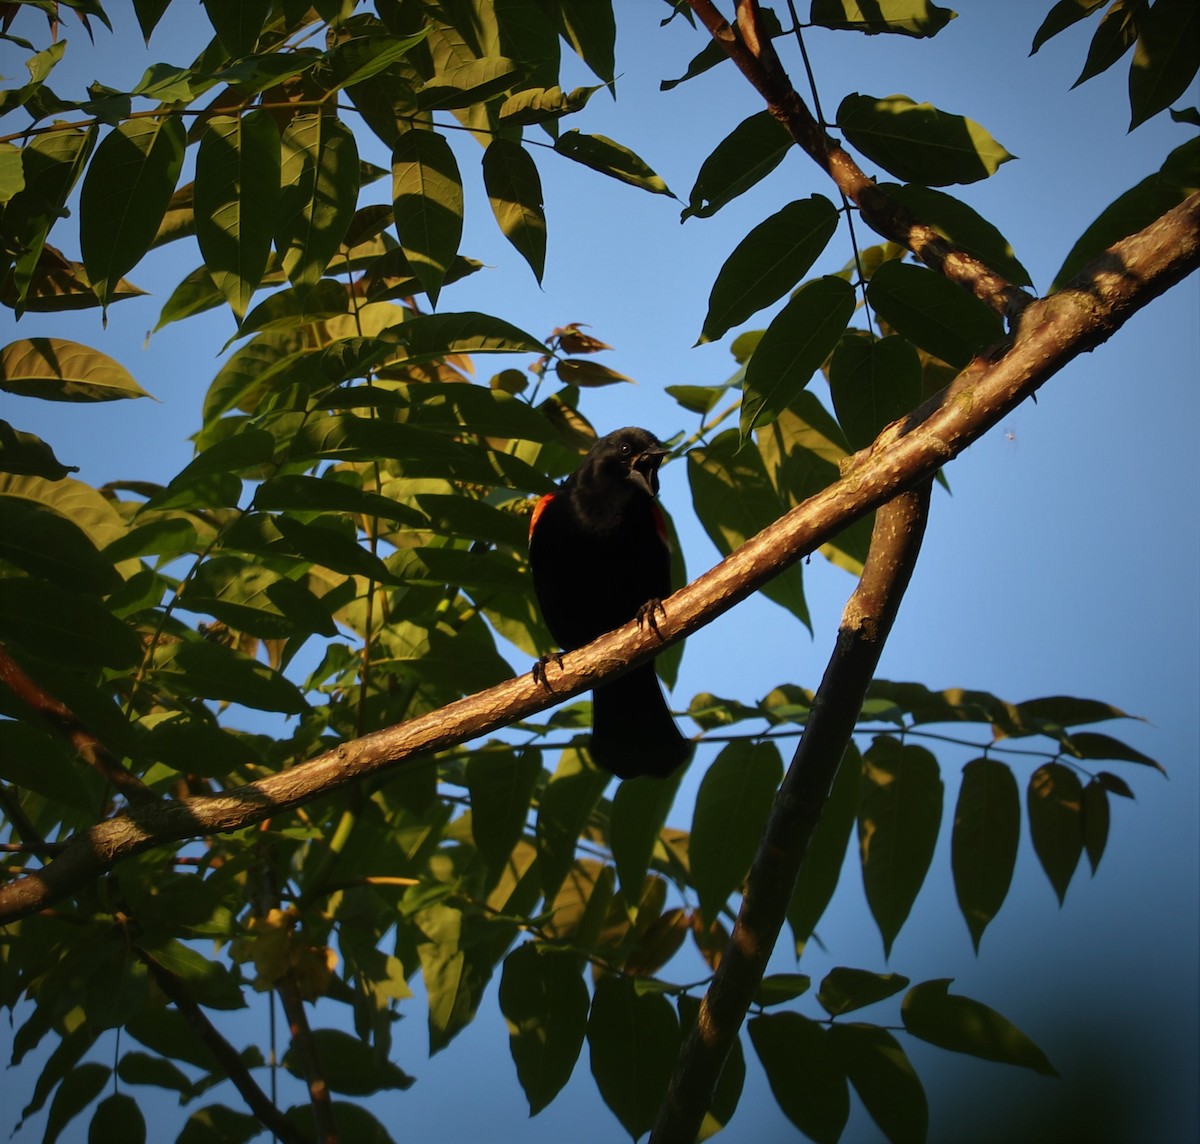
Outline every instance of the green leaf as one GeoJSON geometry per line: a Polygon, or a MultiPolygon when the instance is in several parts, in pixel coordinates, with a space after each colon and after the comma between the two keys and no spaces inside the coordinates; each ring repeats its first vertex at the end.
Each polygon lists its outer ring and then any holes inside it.
{"type": "Polygon", "coordinates": [[[924,267],[893,260],[884,264],[873,275],[867,291],[868,300],[879,316],[899,334],[927,352],[961,370],[980,350],[1004,338],[1002,318],[983,303],[939,274],[924,267]]]}
{"type": "Polygon", "coordinates": [[[984,930],[999,911],[1008,893],[1017,856],[1020,828],[1020,805],[1017,784],[1009,766],[989,758],[980,758],[965,764],[955,812],[951,848],[951,860],[957,900],[977,952],[984,930]]]}
{"type": "Polygon", "coordinates": [[[856,149],[902,181],[934,186],[971,183],[993,175],[1002,163],[1014,158],[979,125],[965,117],[941,111],[928,103],[919,104],[903,94],[880,98],[855,93],[844,98],[837,112],[837,125],[856,149]]]}
{"type": "Polygon", "coordinates": [[[1200,12],[1190,0],[1156,0],[1138,23],[1138,37],[1129,75],[1129,93],[1131,112],[1130,130],[1168,107],[1187,92],[1196,74],[1200,59],[1196,46],[1200,36],[1200,12]]]}
{"type": "Polygon", "coordinates": [[[1060,289],[1083,268],[1085,264],[1115,243],[1148,225],[1200,188],[1200,139],[1193,138],[1170,153],[1159,172],[1144,179],[1105,208],[1077,240],[1055,277],[1051,287],[1052,292],[1060,289]]]}
{"type": "Polygon", "coordinates": [[[924,982],[912,987],[904,999],[901,1009],[903,1023],[910,1034],[947,1050],[1031,1069],[1043,1075],[1058,1076],[1057,1072],[1043,1053],[1029,1038],[996,1011],[975,1000],[947,992],[952,979],[939,979],[924,982]]]}
{"type": "Polygon", "coordinates": [[[352,527],[340,528],[339,521],[327,517],[320,521],[305,523],[284,515],[276,518],[273,523],[289,546],[304,560],[347,576],[361,576],[376,582],[397,583],[381,558],[360,544],[352,527]]]}
{"type": "Polygon", "coordinates": [[[436,132],[420,128],[414,128],[401,133],[392,153],[393,205],[395,221],[405,257],[434,306],[445,278],[458,250],[463,227],[463,193],[461,176],[454,156],[445,138],[436,132]]]}
{"type": "Polygon", "coordinates": [[[871,1005],[894,995],[909,986],[909,978],[893,973],[880,974],[865,970],[845,967],[836,967],[828,972],[822,981],[816,998],[832,1018],[871,1005]]]}
{"type": "Polygon", "coordinates": [[[403,37],[376,35],[355,35],[338,43],[327,52],[326,56],[336,79],[331,91],[362,83],[383,72],[427,39],[428,29],[423,29],[414,35],[403,37]]]}
{"type": "Polygon", "coordinates": [[[62,804],[87,812],[93,811],[97,792],[81,770],[79,757],[63,738],[52,736],[47,730],[13,719],[0,720],[0,777],[17,786],[36,792],[56,804],[62,804]]]}
{"type": "Polygon", "coordinates": [[[297,688],[282,675],[229,647],[203,640],[158,644],[151,659],[151,676],[156,685],[173,694],[238,703],[254,709],[299,714],[307,706],[297,688]]]}
{"type": "Polygon", "coordinates": [[[1139,17],[1145,12],[1145,0],[1114,0],[1102,18],[1093,36],[1083,69],[1071,88],[1073,88],[1108,69],[1127,53],[1137,38],[1139,17]]]}
{"type": "Polygon", "coordinates": [[[268,296],[243,318],[236,333],[226,342],[227,346],[235,340],[254,334],[292,329],[346,314],[350,308],[350,299],[345,285],[334,278],[323,278],[311,286],[277,291],[268,296]]]}
{"type": "Polygon", "coordinates": [[[738,125],[713,151],[702,164],[690,194],[688,204],[681,214],[682,222],[691,217],[709,217],[735,198],[751,188],[779,165],[793,144],[793,139],[785,127],[766,110],[751,116],[738,125]]]}
{"type": "Polygon", "coordinates": [[[117,1073],[124,1084],[151,1085],[187,1095],[191,1093],[192,1083],[178,1067],[163,1057],[134,1050],[123,1053],[118,1064],[117,1073]]]}
{"type": "Polygon", "coordinates": [[[846,859],[848,842],[857,816],[862,766],[858,750],[851,740],[849,743],[805,855],[787,912],[788,923],[792,932],[796,956],[800,956],[833,895],[846,859]]]}
{"type": "Polygon", "coordinates": [[[483,177],[490,204],[501,231],[527,262],[540,286],[544,270],[546,247],[546,224],[541,183],[536,165],[526,150],[517,143],[497,137],[488,145],[483,158],[483,177]]]}
{"type": "Polygon", "coordinates": [[[849,1116],[849,1097],[846,1076],[834,1052],[829,1032],[818,1023],[791,1011],[753,1017],[746,1023],[752,1045],[766,1072],[771,1089],[780,1108],[796,1128],[818,1144],[837,1144],[849,1116]]]}
{"type": "Polygon", "coordinates": [[[840,277],[826,276],[804,284],[771,322],[746,367],[745,388],[740,418],[740,432],[744,442],[756,426],[770,423],[806,386],[836,345],[854,312],[855,300],[853,287],[840,277]]]}
{"type": "Polygon", "coordinates": [[[609,844],[626,902],[631,902],[642,885],[663,828],[686,769],[682,768],[664,780],[645,776],[620,782],[612,801],[609,826],[609,844]]]}
{"type": "Polygon", "coordinates": [[[920,358],[911,343],[898,336],[878,338],[856,332],[843,336],[834,350],[829,364],[829,383],[834,407],[851,449],[858,450],[869,446],[886,426],[904,416],[919,404],[922,392],[922,374],[920,358]]]}
{"type": "Polygon", "coordinates": [[[891,1144],[924,1144],[928,1129],[928,1104],[922,1084],[901,1046],[887,1030],[872,1025],[857,1023],[835,1023],[828,1029],[830,1045],[871,1117],[891,1144]]]}
{"type": "Polygon", "coordinates": [[[508,1027],[510,1050],[532,1117],[548,1105],[570,1079],[587,1031],[589,998],[576,957],[566,952],[559,952],[529,941],[511,952],[505,960],[499,991],[499,1005],[508,1027]]]}
{"type": "Polygon", "coordinates": [[[270,0],[244,0],[233,6],[221,0],[202,0],[206,13],[222,46],[231,58],[237,59],[253,51],[271,6],[270,0]]]}
{"type": "Polygon", "coordinates": [[[0,556],[34,576],[50,580],[65,589],[105,596],[123,585],[123,579],[82,529],[70,519],[47,506],[25,498],[0,494],[0,556]]]}
{"type": "MultiPolygon", "coordinates": [[[[782,515],[784,507],[768,479],[761,459],[755,451],[739,448],[739,434],[733,429],[720,433],[704,448],[691,449],[687,456],[688,477],[696,511],[707,534],[724,557],[782,515]]],[[[766,597],[790,611],[806,626],[811,626],[803,590],[801,566],[795,563],[760,589],[766,597]]]]}
{"type": "Polygon", "coordinates": [[[421,526],[426,523],[423,517],[410,506],[375,493],[366,492],[331,473],[321,478],[292,474],[277,474],[262,483],[255,494],[254,505],[258,510],[273,511],[337,512],[413,526],[421,526]]]}
{"type": "Polygon", "coordinates": [[[31,654],[75,667],[128,667],[140,659],[141,645],[136,634],[120,620],[113,616],[95,597],[64,590],[47,581],[12,577],[0,579],[0,636],[21,645],[31,654]]]}
{"type": "Polygon", "coordinates": [[[514,87],[520,77],[520,68],[509,58],[494,56],[469,60],[433,74],[416,93],[417,107],[424,111],[460,108],[483,102],[514,87]]]}
{"type": "Polygon", "coordinates": [[[1033,285],[1029,273],[1017,259],[1010,244],[996,228],[965,203],[943,192],[917,184],[904,185],[884,183],[879,186],[891,198],[905,206],[919,219],[930,226],[954,245],[972,255],[1014,284],[1020,286],[1033,285]]]}
{"type": "Polygon", "coordinates": [[[581,110],[596,91],[600,90],[599,86],[573,88],[569,93],[563,93],[559,86],[524,89],[509,96],[500,107],[499,118],[502,125],[523,126],[550,121],[581,110]]]}
{"type": "Polygon", "coordinates": [[[932,38],[958,15],[951,10],[942,8],[928,0],[813,0],[811,6],[810,23],[836,30],[853,30],[871,35],[883,33],[898,34],[918,38],[932,38]]]}
{"type": "Polygon", "coordinates": [[[292,284],[300,288],[312,287],[319,281],[342,242],[354,214],[360,183],[358,150],[353,133],[341,121],[327,114],[303,114],[291,119],[281,141],[280,195],[274,229],[275,244],[284,270],[292,284]]]}
{"type": "Polygon", "coordinates": [[[659,993],[638,993],[631,978],[605,975],[597,982],[587,1026],[591,1071],[604,1101],[634,1140],[651,1129],[667,1090],[681,1038],[677,1017],[669,1001],[659,993]]]}
{"type": "Polygon", "coordinates": [[[547,353],[546,347],[540,340],[501,319],[473,311],[421,315],[389,329],[388,334],[405,347],[411,361],[426,361],[451,354],[466,353],[547,353]]]}
{"type": "Polygon", "coordinates": [[[146,1144],[146,1126],[145,1119],[136,1101],[129,1095],[122,1093],[114,1093],[105,1098],[95,1109],[88,1129],[88,1144],[109,1144],[113,1141],[120,1141],[124,1144],[146,1144]]]}
{"type": "Polygon", "coordinates": [[[180,117],[167,115],[159,119],[131,119],[123,121],[100,142],[85,174],[80,197],[80,248],[90,281],[102,307],[112,301],[118,282],[148,251],[164,216],[182,166],[186,144],[186,130],[180,117]]]}
{"type": "MultiPolygon", "coordinates": [[[[339,1029],[312,1029],[311,1036],[321,1068],[321,1077],[333,1092],[356,1096],[365,1096],[385,1090],[407,1090],[415,1080],[374,1048],[357,1037],[339,1029]]],[[[305,1077],[304,1064],[293,1048],[288,1050],[281,1063],[288,1072],[300,1079],[305,1077]]]]}
{"type": "Polygon", "coordinates": [[[1085,847],[1093,875],[1095,874],[1105,849],[1109,833],[1110,817],[1106,783],[1098,776],[1091,779],[1084,788],[1082,804],[1083,810],[1083,830],[1085,847]]]}
{"type": "Polygon", "coordinates": [[[196,235],[208,272],[240,323],[267,268],[279,209],[281,166],[281,145],[278,127],[268,111],[257,110],[240,117],[217,116],[209,120],[197,153],[194,204],[196,235]]]}
{"type": "Polygon", "coordinates": [[[832,202],[819,194],[792,202],[757,226],[739,243],[720,270],[709,297],[708,309],[698,344],[716,340],[731,328],[741,324],[757,311],[775,302],[799,282],[825,248],[837,227],[839,215],[832,202]]]}
{"type": "Polygon", "coordinates": [[[34,434],[17,430],[6,421],[0,420],[0,472],[22,476],[37,476],[52,481],[63,480],[69,473],[79,471],[79,466],[68,466],[60,462],[49,445],[34,434]]]}
{"type": "Polygon", "coordinates": [[[308,589],[258,563],[231,556],[216,556],[204,561],[178,598],[178,607],[214,617],[238,631],[264,639],[283,639],[297,633],[319,632],[330,637],[337,633],[328,611],[308,589]]]}
{"type": "Polygon", "coordinates": [[[512,855],[512,851],[524,833],[536,784],[542,773],[540,754],[534,751],[479,752],[469,757],[466,767],[466,782],[471,802],[471,830],[474,841],[488,867],[490,884],[498,881],[512,855]]]}
{"type": "Polygon", "coordinates": [[[70,1070],[56,1091],[49,1110],[42,1144],[53,1144],[70,1121],[92,1103],[106,1085],[112,1071],[108,1066],[93,1062],[85,1062],[70,1070]]]}
{"type": "Polygon", "coordinates": [[[903,744],[887,736],[877,737],[864,756],[862,795],[859,808],[858,831],[864,890],[888,955],[921,887],[932,859],[942,815],[943,787],[936,758],[924,748],[903,744]]]}
{"type": "Polygon", "coordinates": [[[192,948],[175,939],[169,939],[161,942],[147,943],[145,950],[160,966],[181,979],[190,995],[203,1006],[224,1010],[232,1010],[246,1007],[241,982],[223,963],[208,959],[192,948]]]}
{"type": "Polygon", "coordinates": [[[585,754],[575,749],[563,750],[559,764],[550,782],[544,787],[539,800],[536,828],[538,856],[538,872],[546,902],[553,901],[575,860],[575,848],[580,835],[610,780],[610,775],[594,766],[585,754]]]}
{"type": "Polygon", "coordinates": [[[807,992],[811,986],[811,979],[807,974],[793,973],[781,973],[765,975],[754,992],[754,1004],[766,1007],[791,1001],[807,992]]]}
{"type": "Polygon", "coordinates": [[[1039,860],[1055,891],[1061,905],[1083,849],[1083,790],[1079,779],[1073,770],[1061,764],[1049,763],[1040,767],[1031,775],[1027,791],[1027,809],[1032,840],[1039,860]]]}
{"type": "Polygon", "coordinates": [[[192,1112],[174,1144],[245,1144],[262,1131],[262,1125],[256,1117],[230,1109],[222,1105],[210,1105],[192,1112]]]}
{"type": "Polygon", "coordinates": [[[1030,52],[1031,56],[1037,52],[1043,44],[1053,37],[1086,17],[1105,4],[1108,0],[1059,0],[1045,18],[1035,34],[1030,52]]]}
{"type": "Polygon", "coordinates": [[[1074,731],[1063,744],[1077,757],[1086,759],[1115,760],[1129,762],[1152,767],[1162,773],[1166,773],[1159,763],[1117,739],[1100,732],[1074,731]]]}
{"type": "Polygon", "coordinates": [[[603,135],[587,135],[573,128],[555,140],[554,151],[601,173],[628,184],[658,194],[673,195],[664,181],[634,152],[603,135]]]}
{"type": "Polygon", "coordinates": [[[55,401],[80,402],[96,402],[149,396],[120,364],[101,352],[79,343],[51,337],[38,337],[11,342],[0,351],[0,388],[16,394],[55,401]]]}
{"type": "Polygon", "coordinates": [[[612,4],[607,0],[555,0],[547,6],[563,37],[593,72],[607,84],[612,84],[615,77],[615,48],[616,28],[612,4]]]}
{"type": "Polygon", "coordinates": [[[783,764],[775,744],[738,739],[725,746],[706,772],[697,793],[689,844],[689,860],[692,884],[698,896],[701,915],[706,923],[711,923],[734,891],[741,885],[753,858],[783,773],[783,764]]]}

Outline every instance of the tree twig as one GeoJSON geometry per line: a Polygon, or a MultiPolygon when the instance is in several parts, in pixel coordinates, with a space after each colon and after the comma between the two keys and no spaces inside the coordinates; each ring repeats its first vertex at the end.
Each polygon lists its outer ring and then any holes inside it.
{"type": "Polygon", "coordinates": [[[338,1144],[339,1138],[330,1093],[321,1068],[316,1046],[293,971],[289,971],[278,981],[276,988],[288,1022],[292,1048],[303,1071],[320,1142],[324,1144],[338,1144]]]}
{"type": "Polygon", "coordinates": [[[737,923],[684,1045],[650,1144],[693,1144],[730,1049],[739,1031],[781,929],[804,856],[858,718],[869,685],[917,559],[927,520],[931,484],[928,480],[913,491],[902,493],[878,509],[864,572],[845,609],[832,656],[815,697],[806,728],[776,798],[747,880],[737,923]]]}
{"type": "Polygon", "coordinates": [[[238,829],[416,757],[451,748],[542,710],[646,660],[715,619],[857,519],[928,478],[1007,415],[1073,359],[1103,343],[1136,312],[1200,266],[1200,195],[1199,191],[1147,227],[1111,247],[1062,290],[1027,307],[1014,336],[971,362],[943,391],[882,432],[874,445],[847,460],[841,478],[780,518],[724,560],[667,599],[656,632],[632,622],[563,657],[562,665],[549,668],[549,693],[528,673],[409,721],[345,743],[295,767],[217,795],[136,805],[73,837],[66,849],[43,869],[0,888],[0,925],[37,911],[80,888],[121,859],[166,843],[238,829]]]}

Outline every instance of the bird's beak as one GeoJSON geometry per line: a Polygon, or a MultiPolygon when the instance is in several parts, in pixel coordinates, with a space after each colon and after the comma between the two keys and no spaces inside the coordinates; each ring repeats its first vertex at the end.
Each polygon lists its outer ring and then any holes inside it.
{"type": "Polygon", "coordinates": [[[659,483],[658,472],[659,467],[668,454],[666,450],[657,449],[645,451],[632,460],[630,474],[630,479],[641,485],[651,497],[657,497],[659,490],[659,483]]]}

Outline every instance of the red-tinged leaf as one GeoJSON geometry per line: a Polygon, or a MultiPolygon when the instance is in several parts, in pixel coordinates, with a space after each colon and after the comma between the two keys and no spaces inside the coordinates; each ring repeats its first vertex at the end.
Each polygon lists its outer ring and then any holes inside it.
{"type": "Polygon", "coordinates": [[[818,1144],[837,1144],[849,1116],[849,1099],[846,1075],[838,1060],[827,1030],[820,1024],[792,1011],[753,1017],[747,1025],[753,1047],[766,1072],[771,1089],[781,1110],[798,1129],[818,1144]]]}
{"type": "Polygon", "coordinates": [[[692,883],[698,895],[702,917],[711,923],[732,893],[739,887],[749,868],[783,772],[782,760],[774,743],[737,740],[725,746],[704,775],[697,795],[689,843],[692,883]]]}
{"type": "Polygon", "coordinates": [[[833,1017],[870,1005],[894,995],[909,985],[909,978],[894,973],[880,974],[865,970],[845,967],[836,967],[827,974],[821,983],[817,999],[824,1009],[833,1017]]]}
{"type": "Polygon", "coordinates": [[[754,428],[771,422],[797,398],[837,345],[854,311],[855,303],[854,289],[847,281],[835,276],[827,276],[804,284],[771,322],[746,366],[740,428],[744,442],[754,428]]]}
{"type": "Polygon", "coordinates": [[[858,815],[858,832],[864,887],[869,905],[883,938],[885,953],[890,953],[891,947],[909,913],[926,876],[935,847],[942,814],[943,786],[936,757],[923,748],[906,745],[883,735],[875,740],[864,756],[862,792],[858,815]]]}
{"type": "Polygon", "coordinates": [[[998,912],[1007,895],[1016,861],[1020,829],[1020,802],[1016,781],[1008,765],[987,758],[979,758],[965,765],[954,818],[951,857],[957,900],[977,951],[985,928],[998,912]]]}
{"type": "Polygon", "coordinates": [[[657,993],[638,993],[631,979],[605,975],[596,985],[587,1027],[591,1070],[602,1098],[634,1140],[652,1128],[672,1074],[680,1042],[680,1026],[669,1000],[657,993]]]}
{"type": "Polygon", "coordinates": [[[528,942],[511,952],[505,960],[499,991],[499,1004],[508,1026],[510,1051],[532,1116],[550,1103],[570,1078],[587,1032],[589,1004],[588,992],[581,975],[577,957],[528,942]]]}
{"type": "Polygon", "coordinates": [[[648,978],[657,973],[680,949],[692,927],[688,912],[678,906],[664,912],[652,921],[626,956],[622,971],[631,976],[648,978]]]}
{"type": "Polygon", "coordinates": [[[1083,793],[1083,830],[1085,847],[1093,875],[1097,870],[1108,839],[1110,820],[1110,811],[1105,783],[1094,777],[1085,787],[1083,793]]]}
{"type": "Polygon", "coordinates": [[[1083,849],[1083,789],[1075,771],[1061,764],[1049,763],[1032,772],[1027,791],[1027,807],[1033,846],[1061,905],[1083,849]]]}
{"type": "Polygon", "coordinates": [[[1023,1033],[999,1013],[978,1001],[948,992],[951,979],[936,979],[911,987],[902,1004],[901,1013],[906,1030],[918,1038],[951,1051],[1028,1068],[1043,1075],[1058,1076],[1044,1053],[1023,1033]]]}
{"type": "Polygon", "coordinates": [[[858,1023],[834,1023],[829,1030],[829,1041],[847,1075],[871,1117],[891,1144],[924,1144],[928,1129],[928,1105],[923,1086],[904,1051],[890,1032],[876,1026],[858,1023]]]}

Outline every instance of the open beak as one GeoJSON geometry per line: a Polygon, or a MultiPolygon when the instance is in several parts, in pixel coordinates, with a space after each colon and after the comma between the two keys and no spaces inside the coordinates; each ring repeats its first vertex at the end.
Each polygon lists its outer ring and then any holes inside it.
{"type": "Polygon", "coordinates": [[[659,467],[668,454],[666,450],[657,449],[645,451],[634,458],[631,464],[630,479],[641,485],[651,497],[657,497],[659,490],[659,483],[658,472],[659,467]]]}

